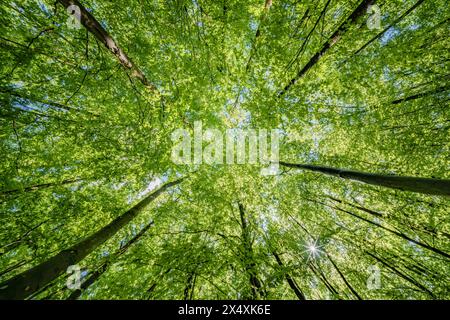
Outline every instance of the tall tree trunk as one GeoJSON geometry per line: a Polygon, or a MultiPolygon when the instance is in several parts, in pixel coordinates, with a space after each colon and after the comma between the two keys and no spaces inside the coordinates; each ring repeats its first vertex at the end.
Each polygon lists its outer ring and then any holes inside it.
{"type": "Polygon", "coordinates": [[[0,284],[0,299],[23,299],[30,295],[60,275],[66,270],[68,266],[76,264],[103,243],[117,233],[120,229],[126,225],[144,209],[149,204],[168,188],[180,183],[184,179],[180,179],[172,182],[167,183],[157,190],[146,197],[130,209],[97,232],[53,257],[34,267],[0,284]]]}
{"type": "Polygon", "coordinates": [[[117,58],[122,66],[131,71],[131,75],[136,78],[149,90],[153,92],[159,93],[155,85],[148,81],[148,80],[144,74],[123,51],[118,45],[117,43],[108,33],[95,18],[78,0],[57,0],[67,9],[69,6],[74,5],[80,8],[81,18],[81,22],[86,29],[96,37],[96,39],[103,43],[108,50],[117,58]]]}
{"type": "MultiPolygon", "coordinates": [[[[323,21],[325,15],[329,5],[331,2],[331,0],[328,0],[324,6],[324,7],[320,13],[315,23],[311,29],[304,39],[301,46],[300,47],[297,51],[295,55],[291,60],[286,67],[286,70],[289,70],[291,67],[303,53],[309,42],[311,37],[315,31],[321,20],[323,21]]],[[[306,13],[307,13],[309,9],[307,9],[306,13]]]]}
{"type": "Polygon", "coordinates": [[[283,89],[278,95],[279,97],[286,93],[290,88],[292,86],[313,67],[328,50],[338,42],[343,35],[344,35],[351,25],[355,23],[359,17],[363,16],[366,12],[369,6],[375,2],[375,0],[363,0],[360,4],[352,13],[339,27],[329,38],[327,41],[322,47],[309,61],[297,74],[283,89]]]}
{"type": "Polygon", "coordinates": [[[431,227],[426,225],[420,224],[416,224],[409,220],[400,219],[395,216],[389,216],[388,214],[384,214],[358,205],[335,198],[331,196],[326,195],[324,196],[338,203],[347,205],[375,216],[378,218],[382,218],[387,221],[392,220],[396,221],[403,225],[407,224],[406,225],[413,230],[429,234],[430,235],[438,237],[445,237],[450,239],[450,234],[430,228],[431,227]]]}
{"type": "Polygon", "coordinates": [[[184,300],[192,300],[193,296],[194,287],[196,278],[196,276],[195,272],[190,272],[188,275],[186,286],[184,290],[184,300]]]}
{"type": "Polygon", "coordinates": [[[122,247],[113,254],[108,260],[101,264],[101,265],[96,271],[91,274],[91,276],[82,283],[79,289],[74,290],[71,294],[66,300],[74,300],[79,298],[83,291],[97,281],[103,273],[105,273],[109,267],[111,258],[115,259],[126,252],[130,246],[141,239],[141,238],[153,224],[152,221],[143,228],[131,239],[122,247]]]}
{"type": "Polygon", "coordinates": [[[316,268],[311,262],[309,265],[309,267],[311,270],[322,282],[333,296],[337,297],[337,299],[342,300],[338,292],[333,286],[326,278],[321,270],[316,268]]]}
{"type": "Polygon", "coordinates": [[[328,175],[336,176],[341,178],[358,181],[373,185],[381,186],[389,188],[426,194],[446,196],[450,196],[450,180],[446,179],[441,179],[425,178],[405,176],[387,175],[369,173],[349,170],[322,166],[302,164],[298,164],[282,162],[280,160],[280,165],[287,167],[302,169],[322,173],[328,175]]]}
{"type": "Polygon", "coordinates": [[[447,253],[439,249],[429,245],[423,242],[413,239],[401,232],[393,230],[378,223],[367,219],[356,214],[352,212],[336,206],[332,206],[322,202],[316,201],[311,199],[307,199],[310,201],[315,202],[320,204],[334,209],[348,214],[359,219],[368,223],[374,225],[399,237],[405,240],[413,243],[424,248],[440,255],[450,260],[450,254],[447,253]]]}
{"type": "Polygon", "coordinates": [[[365,253],[373,258],[385,266],[396,274],[403,279],[412,284],[423,291],[430,295],[431,297],[436,298],[432,292],[427,288],[417,281],[404,273],[393,266],[387,261],[368,251],[365,251],[365,253]]]}
{"type": "Polygon", "coordinates": [[[347,205],[365,212],[380,218],[384,216],[383,214],[373,210],[360,206],[356,205],[352,203],[335,198],[327,195],[326,197],[336,202],[347,205]]]}
{"type": "MultiPolygon", "coordinates": [[[[294,292],[300,301],[301,300],[306,300],[306,299],[303,293],[298,286],[293,278],[286,272],[284,272],[285,278],[291,288],[294,292]]],[[[282,268],[284,268],[283,262],[282,261],[278,254],[274,251],[272,253],[281,269],[282,268]]]]}
{"type": "Polygon", "coordinates": [[[415,94],[412,95],[407,97],[398,99],[391,102],[391,103],[395,105],[398,104],[408,101],[419,99],[427,96],[443,92],[450,90],[450,86],[448,84],[447,86],[439,87],[435,89],[428,91],[415,94]]]}
{"type": "Polygon", "coordinates": [[[354,53],[354,55],[356,55],[362,51],[368,46],[376,40],[378,39],[390,29],[395,25],[397,24],[413,11],[420,5],[425,1],[423,0],[419,0],[411,7],[393,22],[370,40],[354,53]]]}
{"type": "Polygon", "coordinates": [[[350,290],[358,299],[358,300],[362,300],[362,299],[358,293],[356,291],[351,285],[343,274],[340,270],[336,264],[332,259],[328,253],[326,253],[327,256],[329,260],[332,264],[335,269],[338,273],[346,285],[350,290]]]}
{"type": "Polygon", "coordinates": [[[248,228],[247,221],[245,215],[245,210],[242,204],[239,202],[238,204],[240,216],[242,233],[243,249],[243,260],[245,269],[249,276],[250,284],[252,295],[251,299],[254,300],[265,296],[265,293],[262,287],[261,282],[258,277],[256,270],[256,264],[254,260],[254,256],[253,251],[250,235],[248,228]]]}

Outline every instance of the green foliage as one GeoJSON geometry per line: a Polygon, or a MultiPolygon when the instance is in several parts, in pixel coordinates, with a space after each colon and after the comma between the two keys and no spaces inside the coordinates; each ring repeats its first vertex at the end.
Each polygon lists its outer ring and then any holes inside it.
{"type": "MultiPolygon", "coordinates": [[[[285,277],[292,277],[307,299],[355,299],[354,289],[362,299],[450,299],[449,259],[416,243],[420,243],[450,253],[449,198],[425,195],[372,186],[311,172],[282,169],[277,176],[260,176],[261,165],[175,165],[171,159],[171,133],[180,127],[192,132],[194,121],[203,121],[203,127],[224,130],[232,127],[278,129],[282,134],[280,156],[284,161],[324,165],[368,172],[449,179],[450,64],[449,35],[450,6],[443,0],[425,1],[394,25],[396,19],[418,1],[385,1],[380,4],[383,28],[393,26],[360,52],[355,52],[383,30],[370,30],[366,25],[367,15],[357,20],[302,78],[281,97],[279,93],[357,7],[360,1],[274,1],[271,7],[264,11],[264,1],[161,0],[147,1],[81,1],[160,92],[160,96],[146,89],[86,28],[69,29],[65,7],[53,1],[4,1],[0,8],[0,176],[0,282],[35,266],[108,224],[155,186],[155,181],[170,181],[187,174],[189,178],[153,202],[144,213],[82,261],[83,280],[108,260],[108,270],[81,294],[82,299],[242,299],[252,294],[248,266],[252,263],[267,299],[298,299],[285,277]],[[155,224],[121,256],[113,254],[151,220],[155,224]],[[237,202],[244,204],[252,255],[247,255],[237,202]],[[372,265],[381,271],[381,287],[371,290],[366,287],[372,265]],[[280,267],[273,255],[274,250],[283,259],[280,267]]],[[[31,298],[67,299],[71,292],[66,286],[66,273],[31,298]]]]}

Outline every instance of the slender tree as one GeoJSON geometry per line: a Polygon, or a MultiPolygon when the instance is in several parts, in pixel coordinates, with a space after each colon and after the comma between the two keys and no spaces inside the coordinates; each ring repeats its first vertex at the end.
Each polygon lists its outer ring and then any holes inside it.
{"type": "Polygon", "coordinates": [[[263,298],[265,295],[265,293],[260,280],[257,273],[256,264],[254,260],[254,254],[252,244],[251,235],[248,227],[247,220],[244,207],[239,201],[238,204],[239,209],[241,230],[242,248],[243,252],[242,259],[244,263],[245,270],[249,277],[251,291],[252,295],[251,295],[250,299],[255,300],[259,298],[263,298]]]}
{"type": "Polygon", "coordinates": [[[121,48],[117,43],[89,11],[77,0],[58,0],[65,8],[69,8],[71,6],[77,6],[80,10],[81,16],[80,21],[87,30],[95,36],[97,40],[104,44],[107,49],[117,58],[122,66],[131,71],[131,75],[136,78],[150,91],[158,93],[158,90],[155,85],[150,82],[145,75],[135,64],[121,48]]]}
{"type": "Polygon", "coordinates": [[[153,221],[152,221],[146,225],[123,246],[117,251],[112,255],[104,262],[80,285],[80,289],[75,289],[70,295],[67,299],[70,300],[74,300],[78,299],[81,294],[90,286],[96,282],[107,270],[111,262],[111,259],[115,259],[126,252],[133,244],[139,241],[153,224],[153,221]]]}
{"type": "Polygon", "coordinates": [[[322,46],[320,50],[315,54],[311,58],[308,62],[289,82],[283,89],[283,90],[279,92],[278,97],[282,96],[303,76],[318,62],[323,55],[327,53],[330,48],[333,47],[348,30],[352,24],[354,24],[359,18],[365,14],[369,5],[375,4],[375,0],[363,0],[359,5],[343,23],[339,27],[328,39],[322,46]]]}
{"type": "MultiPolygon", "coordinates": [[[[247,1],[108,1],[59,0],[55,1],[11,1],[1,7],[0,50],[4,63],[0,65],[0,298],[56,299],[85,297],[89,299],[184,299],[282,299],[288,296],[300,299],[450,299],[447,277],[449,256],[448,194],[449,68],[448,39],[450,8],[444,0],[377,1],[357,0],[247,1]],[[275,130],[285,137],[279,151],[282,159],[306,159],[295,163],[281,163],[282,174],[267,177],[253,160],[237,165],[215,163],[231,152],[228,133],[249,133],[233,140],[246,149],[264,149],[264,130],[275,130]],[[152,235],[133,245],[137,225],[146,225],[143,204],[133,208],[132,195],[149,187],[149,178],[159,176],[171,181],[194,170],[199,173],[167,192],[163,200],[154,205],[152,235]],[[80,291],[69,292],[65,285],[67,265],[91,265],[80,291]],[[374,263],[382,273],[380,290],[370,290],[367,285],[374,263]],[[194,163],[176,164],[172,157],[177,146],[186,158],[193,155],[194,163]],[[94,255],[106,247],[114,247],[95,262],[94,255]],[[125,232],[128,236],[118,248],[113,242],[125,232]],[[79,10],[81,14],[79,28],[71,28],[79,10]],[[195,150],[184,148],[189,139],[195,150]],[[390,173],[392,168],[409,176],[390,173]],[[202,131],[193,123],[202,120],[202,131]],[[372,22],[379,16],[380,29],[372,22]],[[119,270],[127,276],[116,277],[119,270]]],[[[140,192],[136,203],[148,196],[140,192]]]]}
{"type": "Polygon", "coordinates": [[[313,171],[346,179],[358,181],[373,185],[402,190],[426,194],[446,196],[450,196],[450,180],[446,179],[423,178],[406,176],[386,175],[369,173],[349,170],[315,165],[289,163],[280,161],[280,165],[287,167],[313,171]]]}
{"type": "Polygon", "coordinates": [[[356,296],[358,300],[362,300],[361,296],[358,293],[349,282],[341,271],[333,260],[327,252],[326,254],[329,260],[330,261],[337,272],[351,292],[356,296]]]}
{"type": "MultiPolygon", "coordinates": [[[[288,283],[290,287],[294,292],[295,293],[299,300],[306,300],[306,299],[303,293],[300,289],[298,285],[292,277],[287,272],[283,271],[285,278],[288,283]]],[[[281,259],[278,254],[274,251],[272,253],[277,262],[277,263],[282,270],[284,267],[284,265],[281,259]]]]}
{"type": "Polygon", "coordinates": [[[418,0],[417,2],[402,14],[389,25],[386,27],[380,32],[375,36],[372,38],[359,49],[354,53],[354,56],[358,54],[375,41],[384,35],[386,32],[392,28],[401,21],[418,7],[425,1],[423,0],[418,0]]]}
{"type": "Polygon", "coordinates": [[[171,187],[182,182],[182,178],[165,184],[157,190],[147,196],[131,208],[95,233],[40,264],[0,284],[0,299],[23,299],[25,298],[62,274],[70,265],[74,265],[80,261],[99,246],[114,235],[142,211],[155,199],[166,190],[171,187]]]}

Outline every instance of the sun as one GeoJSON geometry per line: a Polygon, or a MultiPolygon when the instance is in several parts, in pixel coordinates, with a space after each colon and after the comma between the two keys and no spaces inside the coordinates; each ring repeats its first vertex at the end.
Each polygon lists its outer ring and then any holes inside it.
{"type": "Polygon", "coordinates": [[[304,247],[306,248],[305,253],[308,253],[308,256],[307,261],[318,258],[322,252],[321,247],[323,247],[318,244],[319,243],[319,239],[317,238],[316,240],[308,242],[304,247]]]}

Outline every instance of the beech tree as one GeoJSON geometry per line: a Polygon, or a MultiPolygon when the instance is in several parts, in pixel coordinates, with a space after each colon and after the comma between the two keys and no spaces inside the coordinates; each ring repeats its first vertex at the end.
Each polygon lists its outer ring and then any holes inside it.
{"type": "Polygon", "coordinates": [[[449,97],[450,52],[448,42],[450,8],[444,0],[332,0],[120,1],[78,0],[38,1],[3,1],[0,7],[0,125],[0,299],[307,299],[449,299],[450,246],[449,97]],[[258,145],[258,161],[249,161],[252,137],[243,135],[229,145],[227,132],[278,133],[278,159],[262,157],[273,140],[258,145]],[[186,164],[173,161],[173,132],[182,132],[191,141],[191,155],[203,150],[203,155],[186,164]],[[238,145],[244,146],[245,161],[205,162],[205,154],[226,160],[231,147],[237,159],[238,145]],[[203,132],[194,124],[202,122],[203,132]],[[67,285],[75,280],[78,286],[67,285]]]}

